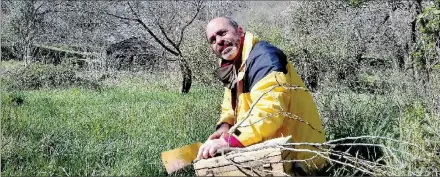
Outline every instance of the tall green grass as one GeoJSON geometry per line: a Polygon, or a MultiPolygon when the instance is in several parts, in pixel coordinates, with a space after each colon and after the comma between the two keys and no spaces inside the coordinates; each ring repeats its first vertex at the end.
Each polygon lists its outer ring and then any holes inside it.
{"type": "Polygon", "coordinates": [[[75,88],[51,90],[27,91],[12,93],[2,93],[2,175],[8,176],[35,175],[65,175],[69,176],[90,175],[165,175],[160,156],[161,152],[196,142],[205,140],[214,129],[214,125],[219,115],[219,104],[221,97],[221,89],[194,86],[191,93],[185,95],[179,94],[178,89],[172,90],[163,89],[160,83],[152,85],[122,84],[116,87],[109,87],[100,92],[75,88]],[[16,102],[21,99],[22,103],[16,102]]]}
{"type": "MultiPolygon", "coordinates": [[[[91,175],[108,176],[112,175],[135,176],[159,176],[167,175],[160,159],[161,152],[204,140],[214,131],[214,125],[219,116],[223,89],[218,86],[203,86],[198,83],[194,84],[189,94],[184,95],[180,93],[179,75],[174,73],[165,73],[155,74],[118,72],[120,73],[107,73],[100,89],[89,89],[82,87],[50,88],[37,90],[1,91],[2,108],[1,127],[2,139],[1,174],[5,176],[19,176],[30,175],[47,176],[51,175],[76,176],[91,175]]],[[[381,152],[372,159],[382,158],[384,163],[390,166],[388,173],[395,175],[436,175],[440,170],[440,110],[440,91],[436,81],[430,86],[419,86],[399,73],[387,78],[388,89],[378,93],[358,93],[339,83],[330,80],[322,82],[322,89],[313,94],[325,128],[327,140],[365,135],[386,137],[415,144],[419,147],[410,146],[406,144],[380,140],[366,140],[362,143],[379,143],[399,151],[395,155],[396,159],[381,152]]],[[[335,176],[360,174],[349,168],[339,167],[330,169],[326,174],[335,176]]],[[[376,153],[364,147],[344,149],[352,153],[376,153]]],[[[101,73],[95,71],[78,73],[82,77],[100,77],[101,73]]],[[[173,175],[193,175],[194,170],[189,167],[182,172],[173,175]]],[[[8,63],[7,68],[21,67],[17,63],[8,63]]],[[[2,82],[7,82],[9,78],[2,77],[2,82]]]]}
{"type": "MultiPolygon", "coordinates": [[[[386,153],[384,148],[374,148],[366,146],[356,146],[339,148],[335,148],[349,153],[354,156],[358,155],[373,161],[380,161],[388,166],[386,174],[390,175],[405,176],[425,176],[438,175],[440,171],[440,124],[440,91],[435,88],[437,86],[430,87],[429,85],[423,86],[408,82],[408,78],[400,74],[400,83],[392,80],[390,87],[393,88],[382,94],[360,93],[356,93],[341,85],[333,83],[333,87],[326,87],[315,94],[316,100],[326,133],[327,140],[339,139],[349,137],[370,136],[394,139],[397,141],[393,141],[386,139],[376,138],[362,139],[354,141],[345,141],[345,143],[366,143],[379,145],[383,145],[388,148],[392,149],[393,155],[386,153]]],[[[337,166],[337,168],[331,168],[329,174],[333,176],[361,175],[363,174],[351,168],[337,166]]],[[[394,79],[398,78],[389,78],[389,80],[394,79]]]]}

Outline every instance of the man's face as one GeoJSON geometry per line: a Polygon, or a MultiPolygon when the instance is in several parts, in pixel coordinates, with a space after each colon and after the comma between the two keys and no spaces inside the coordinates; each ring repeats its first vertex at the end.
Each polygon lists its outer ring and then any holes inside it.
{"type": "Polygon", "coordinates": [[[232,60],[236,57],[240,50],[241,35],[243,35],[243,31],[241,27],[236,30],[226,19],[221,18],[215,19],[210,22],[207,26],[206,35],[207,33],[207,38],[212,50],[217,56],[222,58],[226,60],[232,60]]]}

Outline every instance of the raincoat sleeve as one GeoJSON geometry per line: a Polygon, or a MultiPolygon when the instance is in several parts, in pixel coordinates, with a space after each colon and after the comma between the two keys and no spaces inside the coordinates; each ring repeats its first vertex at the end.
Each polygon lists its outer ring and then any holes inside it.
{"type": "MultiPolygon", "coordinates": [[[[247,146],[261,142],[274,136],[283,124],[285,116],[282,112],[287,112],[290,102],[291,91],[282,86],[288,83],[288,79],[287,72],[283,72],[284,68],[280,69],[273,65],[264,64],[264,65],[256,68],[257,72],[256,77],[260,79],[255,84],[250,91],[250,97],[252,101],[252,105],[248,111],[240,117],[236,118],[239,120],[247,119],[239,127],[238,129],[240,133],[239,135],[234,134],[234,135],[242,145],[247,146]]],[[[277,56],[267,54],[260,57],[267,57],[272,58],[277,56]]]]}
{"type": "Polygon", "coordinates": [[[220,119],[217,123],[216,126],[217,126],[216,130],[222,123],[228,123],[226,124],[233,125],[234,123],[234,112],[232,108],[231,101],[231,90],[227,88],[225,88],[223,101],[221,105],[221,110],[220,119]]]}

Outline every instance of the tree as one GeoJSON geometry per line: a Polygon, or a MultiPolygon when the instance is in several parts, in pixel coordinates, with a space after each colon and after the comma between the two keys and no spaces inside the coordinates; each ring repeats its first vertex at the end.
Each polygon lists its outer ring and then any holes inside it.
{"type": "Polygon", "coordinates": [[[46,24],[44,20],[49,13],[55,12],[57,8],[62,2],[45,1],[29,0],[27,1],[6,1],[2,2],[2,11],[5,11],[6,20],[2,20],[2,24],[5,24],[4,29],[3,29],[6,33],[7,38],[5,41],[9,45],[13,46],[15,56],[25,61],[25,63],[29,63],[32,59],[32,55],[34,47],[35,40],[40,34],[44,33],[45,28],[44,27],[46,24]]]}
{"type": "Polygon", "coordinates": [[[115,2],[108,2],[107,6],[102,9],[104,13],[115,18],[130,22],[133,22],[144,30],[165,50],[175,56],[180,68],[183,78],[181,92],[184,93],[188,93],[192,83],[192,72],[188,63],[188,59],[184,58],[181,50],[181,46],[184,36],[185,31],[194,21],[202,9],[203,7],[203,1],[199,0],[200,1],[153,1],[115,2]]]}

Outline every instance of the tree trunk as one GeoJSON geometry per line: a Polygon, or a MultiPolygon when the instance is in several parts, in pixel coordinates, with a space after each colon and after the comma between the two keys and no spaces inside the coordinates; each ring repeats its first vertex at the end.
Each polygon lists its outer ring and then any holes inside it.
{"type": "Polygon", "coordinates": [[[419,70],[417,64],[417,63],[411,55],[414,51],[417,51],[417,47],[416,44],[418,35],[417,34],[418,31],[417,26],[417,17],[422,11],[422,6],[421,4],[422,0],[414,0],[413,2],[414,4],[415,14],[411,23],[411,36],[409,44],[407,47],[408,51],[408,53],[407,53],[409,61],[406,63],[408,63],[413,66],[411,66],[413,74],[413,78],[416,80],[418,80],[420,79],[419,74],[419,70]]]}
{"type": "Polygon", "coordinates": [[[25,62],[25,66],[26,66],[32,62],[31,48],[32,46],[28,44],[25,44],[24,50],[23,53],[24,58],[23,56],[25,62]]]}
{"type": "Polygon", "coordinates": [[[188,93],[191,87],[192,83],[192,72],[186,59],[181,56],[180,55],[179,64],[181,70],[182,76],[182,85],[181,92],[185,94],[188,93]]]}

